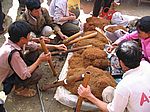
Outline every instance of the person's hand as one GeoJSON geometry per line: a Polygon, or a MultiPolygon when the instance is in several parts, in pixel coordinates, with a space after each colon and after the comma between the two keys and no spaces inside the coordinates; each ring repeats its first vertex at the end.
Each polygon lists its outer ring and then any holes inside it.
{"type": "Polygon", "coordinates": [[[110,53],[115,49],[117,45],[113,44],[107,48],[106,50],[109,54],[110,53]]]}
{"type": "Polygon", "coordinates": [[[57,31],[57,32],[61,38],[63,40],[67,38],[69,38],[60,31],[57,31]]]}
{"type": "Polygon", "coordinates": [[[43,38],[45,43],[50,43],[51,42],[50,38],[42,36],[42,38],[43,38]]]}
{"type": "Polygon", "coordinates": [[[43,52],[44,53],[40,54],[39,58],[38,58],[40,62],[44,62],[50,60],[51,56],[51,53],[50,52],[46,54],[43,52]]]}
{"type": "Polygon", "coordinates": [[[120,5],[120,3],[118,2],[114,2],[111,4],[115,7],[120,5]]]}
{"type": "Polygon", "coordinates": [[[69,16],[69,20],[71,21],[76,19],[76,16],[69,16]]]}
{"type": "Polygon", "coordinates": [[[61,39],[63,40],[69,38],[65,35],[64,34],[60,35],[61,39]]]}
{"type": "Polygon", "coordinates": [[[75,16],[75,14],[69,11],[69,16],[75,16]]]}
{"type": "Polygon", "coordinates": [[[50,43],[51,41],[48,37],[46,38],[44,38],[44,42],[46,43],[50,43]]]}
{"type": "Polygon", "coordinates": [[[56,45],[57,47],[57,49],[66,51],[67,49],[67,47],[63,44],[59,44],[61,45],[56,45]]]}
{"type": "Polygon", "coordinates": [[[78,93],[81,97],[86,98],[87,98],[92,95],[91,90],[89,85],[88,84],[87,88],[83,87],[83,85],[81,83],[78,88],[78,93]]]}

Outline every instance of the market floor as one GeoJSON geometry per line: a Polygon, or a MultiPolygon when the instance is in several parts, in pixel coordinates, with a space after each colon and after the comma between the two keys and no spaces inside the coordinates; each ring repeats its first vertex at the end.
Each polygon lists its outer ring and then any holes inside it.
{"type": "MultiPolygon", "coordinates": [[[[26,98],[14,95],[13,91],[8,97],[5,106],[8,112],[41,112],[41,107],[39,98],[38,94],[34,97],[30,98],[26,98]]],[[[138,8],[136,0],[127,0],[127,2],[123,2],[118,8],[117,10],[122,12],[123,14],[127,14],[129,15],[142,17],[150,14],[150,4],[142,3],[138,8]]],[[[45,111],[46,112],[73,112],[73,109],[69,108],[70,107],[65,106],[58,102],[53,98],[55,93],[56,88],[52,88],[54,89],[51,89],[46,92],[42,92],[42,96],[41,96],[43,100],[45,111]]],[[[40,85],[41,85],[48,82],[52,82],[56,80],[56,77],[52,77],[54,76],[50,73],[49,67],[44,64],[40,67],[39,73],[43,74],[43,77],[39,84],[40,85]]],[[[9,10],[13,4],[13,3],[17,5],[18,5],[18,1],[16,0],[3,0],[3,4],[4,12],[9,15],[13,15],[16,16],[17,12],[9,12],[9,10]]],[[[87,14],[91,12],[92,10],[93,5],[93,1],[87,2],[86,0],[82,0],[84,1],[81,1],[81,9],[87,14]]],[[[58,57],[54,57],[54,62],[53,60],[56,69],[58,73],[59,74],[64,63],[65,59],[62,57],[60,56],[56,56],[58,57]]],[[[14,17],[12,18],[8,17],[5,24],[6,28],[11,22],[15,21],[16,18],[14,17]]],[[[1,46],[4,41],[4,35],[1,35],[0,38],[0,44],[1,46]]],[[[17,7],[15,7],[11,9],[12,11],[17,10],[17,7]]],[[[44,3],[47,3],[46,0],[43,0],[44,3]]],[[[34,86],[33,88],[35,88],[34,86]]]]}

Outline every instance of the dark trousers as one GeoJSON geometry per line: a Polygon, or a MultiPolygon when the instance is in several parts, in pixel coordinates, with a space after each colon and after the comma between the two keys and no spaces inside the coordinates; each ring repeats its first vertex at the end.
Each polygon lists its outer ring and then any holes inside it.
{"type": "Polygon", "coordinates": [[[79,22],[78,20],[74,20],[74,21],[64,23],[63,25],[60,25],[61,30],[63,34],[67,35],[68,37],[71,36],[76,33],[80,31],[80,27],[78,26],[79,22]]]}
{"type": "Polygon", "coordinates": [[[3,104],[0,104],[0,112],[6,112],[3,104]]]}
{"type": "Polygon", "coordinates": [[[5,15],[2,10],[2,4],[0,0],[0,31],[3,31],[4,30],[3,25],[3,21],[5,17],[5,15]]]}
{"type": "Polygon", "coordinates": [[[40,79],[41,79],[42,75],[43,74],[40,74],[35,71],[35,72],[32,73],[30,78],[25,79],[27,80],[23,80],[15,73],[10,76],[11,77],[6,78],[4,82],[3,83],[3,90],[7,96],[9,93],[10,93],[14,85],[15,85],[16,88],[18,88],[22,87],[27,88],[31,86],[32,85],[37,84],[40,79]]]}
{"type": "Polygon", "coordinates": [[[107,13],[111,5],[111,3],[115,0],[95,0],[94,6],[93,9],[93,15],[94,17],[98,17],[99,14],[102,6],[103,6],[103,10],[106,14],[107,13]]]}

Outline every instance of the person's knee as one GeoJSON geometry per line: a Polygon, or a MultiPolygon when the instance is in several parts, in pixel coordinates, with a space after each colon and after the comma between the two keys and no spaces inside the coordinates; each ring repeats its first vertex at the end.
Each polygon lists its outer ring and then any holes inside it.
{"type": "Polygon", "coordinates": [[[53,33],[53,29],[49,26],[45,26],[42,31],[41,34],[41,35],[46,36],[48,36],[52,34],[53,33]]]}
{"type": "Polygon", "coordinates": [[[61,29],[62,33],[68,36],[70,36],[80,31],[80,27],[79,26],[74,24],[70,22],[66,23],[61,26],[61,29]]]}

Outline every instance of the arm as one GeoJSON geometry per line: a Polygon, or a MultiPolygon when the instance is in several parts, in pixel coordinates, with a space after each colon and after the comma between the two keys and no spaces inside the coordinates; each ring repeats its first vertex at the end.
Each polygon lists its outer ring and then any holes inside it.
{"type": "MultiPolygon", "coordinates": [[[[33,41],[28,42],[28,44],[26,45],[26,50],[29,50],[29,51],[41,50],[42,49],[40,44],[33,41]]],[[[51,44],[46,44],[46,45],[49,50],[54,50],[54,49],[63,50],[65,51],[67,50],[67,47],[64,44],[60,44],[60,45],[51,45],[51,44]]],[[[38,38],[39,39],[39,38],[38,38]]],[[[39,40],[38,41],[39,41],[39,40]]]]}
{"type": "Polygon", "coordinates": [[[59,22],[68,21],[75,20],[76,18],[76,16],[69,16],[65,17],[61,17],[59,21],[59,22]]]}
{"type": "Polygon", "coordinates": [[[81,84],[78,89],[78,94],[82,97],[86,98],[94,104],[101,110],[105,112],[124,112],[126,107],[127,107],[129,95],[129,91],[126,87],[122,86],[116,87],[114,97],[112,102],[108,104],[102,101],[97,98],[91,93],[90,86],[89,86],[86,88],[84,88],[81,84]]]}
{"type": "MultiPolygon", "coordinates": [[[[66,51],[67,49],[67,48],[64,44],[56,45],[46,44],[46,47],[50,50],[59,49],[57,50],[62,50],[66,51]]],[[[42,50],[40,49],[42,49],[40,44],[38,44],[38,49],[42,50]]]]}
{"type": "Polygon", "coordinates": [[[54,15],[54,21],[59,22],[65,22],[73,20],[77,19],[76,18],[75,14],[68,11],[68,9],[66,5],[68,4],[64,2],[65,3],[60,2],[56,2],[55,5],[55,11],[53,17],[54,15]]]}
{"type": "Polygon", "coordinates": [[[51,26],[54,30],[62,39],[66,38],[66,37],[61,31],[61,30],[57,24],[53,21],[52,16],[51,18],[47,10],[48,9],[43,8],[41,9],[44,17],[47,24],[47,25],[51,26]]]}
{"type": "Polygon", "coordinates": [[[23,59],[21,58],[19,53],[17,52],[16,52],[12,55],[11,64],[11,65],[14,70],[19,77],[23,80],[24,80],[31,77],[31,73],[42,63],[40,62],[46,61],[50,59],[50,54],[51,53],[47,54],[42,53],[36,61],[35,63],[28,67],[27,66],[23,59]]]}
{"type": "MultiPolygon", "coordinates": [[[[50,43],[51,41],[51,39],[47,37],[41,37],[44,38],[45,43],[50,43]]],[[[29,41],[35,41],[33,42],[39,43],[39,38],[34,38],[34,37],[29,41]]]]}
{"type": "Polygon", "coordinates": [[[112,45],[113,46],[111,46],[106,50],[109,52],[113,51],[114,48],[119,45],[122,41],[129,40],[138,39],[139,37],[138,36],[138,32],[136,30],[135,32],[128,34],[126,34],[122,37],[121,37],[115,41],[112,45]]]}
{"type": "Polygon", "coordinates": [[[121,37],[114,42],[113,44],[117,45],[121,42],[125,40],[129,40],[138,39],[138,32],[136,30],[135,32],[128,34],[127,34],[122,37],[121,37]]]}
{"type": "Polygon", "coordinates": [[[12,58],[10,63],[13,69],[19,77],[23,80],[27,79],[25,78],[30,78],[31,76],[31,74],[28,70],[28,68],[26,64],[22,58],[20,56],[19,52],[15,52],[14,54],[13,52],[12,58]]]}
{"type": "Polygon", "coordinates": [[[108,104],[102,101],[97,98],[91,93],[90,86],[87,86],[87,88],[84,88],[81,84],[78,89],[78,93],[80,96],[85,98],[92,102],[94,104],[101,110],[105,112],[108,112],[107,105],[108,104]]]}
{"type": "Polygon", "coordinates": [[[29,65],[28,70],[31,74],[42,62],[48,61],[51,57],[50,53],[46,54],[42,53],[36,61],[37,62],[34,62],[30,67],[29,65]]]}

